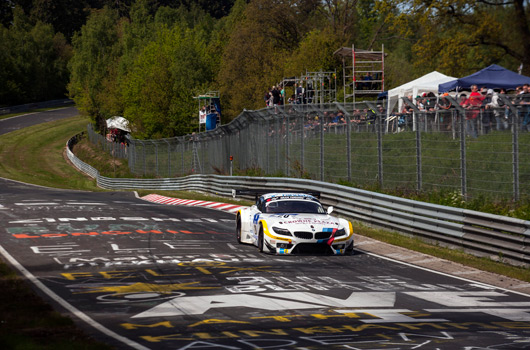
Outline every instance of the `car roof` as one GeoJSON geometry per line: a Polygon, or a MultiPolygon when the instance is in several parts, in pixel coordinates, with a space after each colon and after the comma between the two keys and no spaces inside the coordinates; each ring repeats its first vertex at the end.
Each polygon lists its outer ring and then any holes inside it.
{"type": "Polygon", "coordinates": [[[286,200],[290,199],[303,200],[314,201],[319,202],[317,198],[309,194],[301,193],[291,193],[287,192],[285,193],[269,193],[262,195],[262,198],[267,201],[268,200],[286,200]]]}

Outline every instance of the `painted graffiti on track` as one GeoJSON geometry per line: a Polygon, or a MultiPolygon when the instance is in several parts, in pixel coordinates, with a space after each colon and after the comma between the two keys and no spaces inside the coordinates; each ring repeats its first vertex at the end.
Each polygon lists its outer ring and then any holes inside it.
{"type": "Polygon", "coordinates": [[[109,194],[83,194],[84,198],[58,199],[52,194],[36,199],[1,201],[3,247],[23,269],[66,305],[108,331],[102,333],[118,348],[159,349],[463,349],[521,349],[530,347],[530,296],[471,281],[420,269],[359,251],[353,256],[271,256],[258,253],[253,247],[236,244],[233,208],[225,207],[226,211],[206,210],[200,206],[154,205],[137,199],[117,200],[109,194]]]}

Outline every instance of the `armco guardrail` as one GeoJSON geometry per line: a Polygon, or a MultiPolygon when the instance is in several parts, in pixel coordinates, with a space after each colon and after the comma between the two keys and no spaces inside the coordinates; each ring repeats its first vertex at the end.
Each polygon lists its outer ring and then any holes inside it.
{"type": "Polygon", "coordinates": [[[320,191],[323,205],[333,205],[337,214],[369,225],[386,228],[410,236],[420,237],[433,243],[464,251],[479,256],[486,257],[515,265],[528,266],[530,260],[527,254],[530,238],[530,221],[427,203],[362,190],[331,183],[296,178],[250,177],[210,175],[192,175],[178,178],[142,179],[109,178],[101,176],[97,170],[81,161],[72,153],[70,147],[77,141],[77,136],[67,142],[67,156],[77,168],[97,180],[98,186],[107,189],[194,190],[224,196],[231,196],[233,188],[265,188],[273,191],[285,189],[313,191],[320,191]]]}

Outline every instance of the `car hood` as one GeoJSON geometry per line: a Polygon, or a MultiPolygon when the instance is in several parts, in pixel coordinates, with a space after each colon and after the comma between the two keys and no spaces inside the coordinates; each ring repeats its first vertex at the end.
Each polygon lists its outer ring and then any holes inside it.
{"type": "Polygon", "coordinates": [[[291,230],[311,230],[319,231],[323,228],[340,228],[340,223],[338,218],[325,214],[263,214],[262,216],[266,221],[269,227],[275,226],[278,227],[287,228],[291,230]]]}

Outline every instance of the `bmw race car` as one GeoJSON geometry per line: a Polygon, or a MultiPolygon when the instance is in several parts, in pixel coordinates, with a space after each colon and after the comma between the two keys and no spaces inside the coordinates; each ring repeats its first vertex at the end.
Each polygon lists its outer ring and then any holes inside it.
{"type": "Polygon", "coordinates": [[[288,193],[265,193],[260,195],[256,194],[256,204],[239,210],[236,217],[236,231],[238,243],[252,244],[258,247],[260,252],[275,254],[337,254],[348,255],[353,254],[354,239],[352,226],[351,222],[330,215],[333,209],[331,206],[325,211],[318,199],[313,194],[290,192],[288,193]]]}

